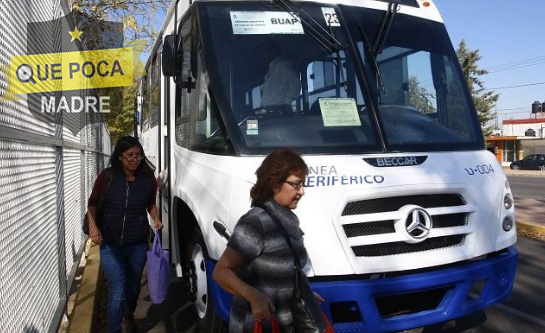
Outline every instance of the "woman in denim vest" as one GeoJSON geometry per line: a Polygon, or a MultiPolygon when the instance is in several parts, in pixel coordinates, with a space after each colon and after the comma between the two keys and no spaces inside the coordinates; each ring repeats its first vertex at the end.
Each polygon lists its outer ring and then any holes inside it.
{"type": "Polygon", "coordinates": [[[141,145],[136,138],[127,136],[119,139],[110,160],[110,167],[101,173],[95,182],[88,204],[90,237],[96,244],[100,244],[101,265],[106,275],[109,287],[108,314],[108,326],[110,332],[121,332],[122,320],[126,330],[131,332],[137,330],[133,314],[135,310],[140,288],[141,279],[146,260],[146,252],[148,248],[149,225],[147,213],[153,218],[155,230],[163,227],[158,215],[156,201],[157,183],[152,170],[146,159],[141,145]],[[100,200],[101,212],[96,211],[100,200]],[[107,193],[101,193],[106,185],[107,193]]]}

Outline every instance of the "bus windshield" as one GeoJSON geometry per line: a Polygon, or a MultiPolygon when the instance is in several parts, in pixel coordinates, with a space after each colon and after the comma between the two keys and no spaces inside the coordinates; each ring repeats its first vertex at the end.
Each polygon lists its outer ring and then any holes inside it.
{"type": "Polygon", "coordinates": [[[403,14],[396,16],[380,53],[375,54],[372,49],[385,12],[365,8],[298,2],[294,10],[286,10],[270,3],[254,2],[230,2],[198,3],[199,19],[206,65],[212,90],[232,141],[242,154],[263,153],[281,147],[292,147],[306,153],[361,153],[391,151],[442,151],[482,149],[483,143],[478,121],[444,24],[403,14]]]}

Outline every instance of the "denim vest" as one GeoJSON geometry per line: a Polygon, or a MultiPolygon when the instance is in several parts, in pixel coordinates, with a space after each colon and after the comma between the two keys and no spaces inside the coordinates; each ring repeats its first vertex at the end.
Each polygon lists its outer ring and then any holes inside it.
{"type": "Polygon", "coordinates": [[[113,179],[105,199],[105,207],[102,228],[103,239],[107,245],[114,246],[133,245],[147,242],[150,229],[147,216],[147,210],[150,200],[152,188],[152,181],[150,177],[136,176],[134,181],[127,181],[123,173],[116,173],[113,179]]]}

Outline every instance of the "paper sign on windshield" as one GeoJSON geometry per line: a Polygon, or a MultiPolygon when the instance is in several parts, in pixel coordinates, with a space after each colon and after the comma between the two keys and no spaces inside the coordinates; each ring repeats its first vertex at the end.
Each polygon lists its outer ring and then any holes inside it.
{"type": "Polygon", "coordinates": [[[322,10],[326,24],[330,26],[340,27],[340,23],[334,8],[322,7],[322,10]]]}
{"type": "Polygon", "coordinates": [[[230,13],[233,31],[233,34],[264,34],[305,34],[299,16],[295,13],[272,11],[232,11],[230,13]]]}
{"type": "Polygon", "coordinates": [[[356,104],[354,98],[320,98],[319,103],[324,125],[325,127],[342,126],[361,126],[360,118],[359,117],[356,104]]]}

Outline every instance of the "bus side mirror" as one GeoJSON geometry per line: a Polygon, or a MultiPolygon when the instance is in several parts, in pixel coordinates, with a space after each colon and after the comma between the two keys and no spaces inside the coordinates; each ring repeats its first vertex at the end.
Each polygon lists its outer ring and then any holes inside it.
{"type": "Polygon", "coordinates": [[[169,77],[176,76],[180,74],[183,61],[183,54],[182,45],[180,42],[181,39],[180,36],[174,35],[167,35],[164,39],[163,49],[162,56],[162,67],[163,75],[169,77]]]}

